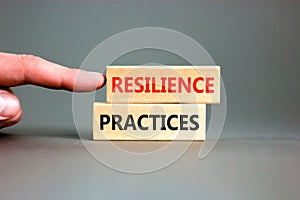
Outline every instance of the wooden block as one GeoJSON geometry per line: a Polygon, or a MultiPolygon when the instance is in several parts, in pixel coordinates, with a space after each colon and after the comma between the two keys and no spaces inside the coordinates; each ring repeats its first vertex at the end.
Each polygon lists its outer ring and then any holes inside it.
{"type": "Polygon", "coordinates": [[[206,104],[116,104],[94,103],[93,134],[93,139],[96,140],[205,140],[206,108],[206,104]]]}
{"type": "Polygon", "coordinates": [[[107,102],[110,103],[188,103],[194,103],[209,104],[220,103],[220,66],[108,66],[106,71],[107,81],[107,102]]]}

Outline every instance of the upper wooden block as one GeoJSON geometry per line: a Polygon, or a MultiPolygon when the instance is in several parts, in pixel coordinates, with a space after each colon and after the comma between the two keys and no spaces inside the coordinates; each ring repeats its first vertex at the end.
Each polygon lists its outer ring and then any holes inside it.
{"type": "Polygon", "coordinates": [[[107,102],[112,103],[188,103],[213,104],[220,103],[220,66],[108,66],[106,71],[107,81],[107,102]]]}

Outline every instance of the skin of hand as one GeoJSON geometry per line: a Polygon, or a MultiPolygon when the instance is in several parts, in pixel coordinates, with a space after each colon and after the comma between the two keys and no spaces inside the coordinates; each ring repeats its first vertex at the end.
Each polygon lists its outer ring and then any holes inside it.
{"type": "Polygon", "coordinates": [[[30,55],[20,55],[0,52],[0,128],[11,126],[19,122],[22,117],[22,110],[19,99],[14,95],[10,88],[11,87],[28,84],[40,86],[52,89],[61,89],[78,92],[90,92],[99,89],[105,85],[106,79],[104,75],[100,73],[92,72],[64,67],[48,61],[36,56],[30,55]]]}

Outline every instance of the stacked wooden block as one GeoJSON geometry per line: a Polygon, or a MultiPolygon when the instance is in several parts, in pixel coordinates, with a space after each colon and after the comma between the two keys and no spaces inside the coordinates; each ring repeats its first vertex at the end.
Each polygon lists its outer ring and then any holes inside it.
{"type": "Polygon", "coordinates": [[[206,104],[215,104],[220,103],[220,66],[108,66],[106,74],[107,80],[107,103],[94,103],[93,134],[93,140],[205,140],[206,108],[206,104]]]}

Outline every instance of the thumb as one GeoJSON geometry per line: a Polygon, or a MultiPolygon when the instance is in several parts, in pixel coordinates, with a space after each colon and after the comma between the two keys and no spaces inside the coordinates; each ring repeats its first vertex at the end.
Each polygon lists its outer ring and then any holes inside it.
{"type": "Polygon", "coordinates": [[[7,126],[13,124],[17,122],[21,119],[22,110],[21,109],[20,103],[18,99],[15,95],[10,92],[6,90],[1,90],[0,88],[0,127],[7,126]]]}

